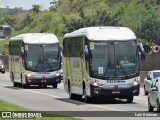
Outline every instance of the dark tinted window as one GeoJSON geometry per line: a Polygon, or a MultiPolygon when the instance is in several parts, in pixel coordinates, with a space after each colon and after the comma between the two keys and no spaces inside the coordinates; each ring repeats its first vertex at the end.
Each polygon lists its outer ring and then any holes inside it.
{"type": "Polygon", "coordinates": [[[20,55],[21,51],[22,41],[18,40],[20,41],[10,41],[9,44],[9,54],[12,55],[20,55]]]}
{"type": "Polygon", "coordinates": [[[0,27],[0,30],[3,30],[3,27],[0,27]]]}
{"type": "Polygon", "coordinates": [[[65,38],[63,42],[63,55],[66,57],[78,57],[82,56],[84,48],[84,41],[85,41],[84,37],[75,37],[73,38],[65,38]]]}
{"type": "Polygon", "coordinates": [[[157,79],[155,78],[160,77],[160,72],[153,72],[153,79],[157,79]]]}

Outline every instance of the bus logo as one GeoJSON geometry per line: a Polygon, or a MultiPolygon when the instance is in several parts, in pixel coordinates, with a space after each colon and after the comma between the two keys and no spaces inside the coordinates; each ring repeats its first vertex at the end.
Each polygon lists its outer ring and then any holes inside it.
{"type": "Polygon", "coordinates": [[[118,89],[118,85],[115,85],[115,89],[118,89]]]}
{"type": "Polygon", "coordinates": [[[11,112],[2,112],[2,118],[12,118],[11,112]]]}

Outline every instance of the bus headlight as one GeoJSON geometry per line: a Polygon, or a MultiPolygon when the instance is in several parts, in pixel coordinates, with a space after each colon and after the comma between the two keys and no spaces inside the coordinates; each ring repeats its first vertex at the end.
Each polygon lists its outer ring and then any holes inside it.
{"type": "Polygon", "coordinates": [[[6,66],[3,65],[0,67],[4,68],[6,66]]]}
{"type": "Polygon", "coordinates": [[[133,79],[133,81],[132,85],[137,86],[138,85],[138,81],[135,79],[133,79]]]}
{"type": "Polygon", "coordinates": [[[93,84],[94,86],[98,86],[98,85],[95,81],[93,84]]]}
{"type": "Polygon", "coordinates": [[[99,85],[95,79],[93,78],[89,78],[89,82],[90,84],[95,86],[99,86],[99,85]]]}
{"type": "Polygon", "coordinates": [[[27,78],[31,78],[32,76],[33,75],[29,72],[27,72],[26,75],[27,78]]]}
{"type": "Polygon", "coordinates": [[[134,86],[138,85],[138,82],[136,80],[133,84],[134,86]]]}
{"type": "Polygon", "coordinates": [[[56,76],[60,76],[61,75],[61,71],[59,69],[56,74],[56,76]]]}
{"type": "Polygon", "coordinates": [[[56,76],[60,76],[60,73],[57,73],[56,76]]]}

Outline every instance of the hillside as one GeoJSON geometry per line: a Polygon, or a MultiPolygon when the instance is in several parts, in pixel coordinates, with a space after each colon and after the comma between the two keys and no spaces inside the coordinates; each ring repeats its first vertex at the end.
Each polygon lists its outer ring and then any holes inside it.
{"type": "Polygon", "coordinates": [[[57,4],[55,4],[47,11],[42,11],[34,12],[34,11],[26,14],[24,18],[18,18],[17,22],[15,22],[14,29],[15,30],[14,35],[22,33],[31,32],[44,32],[53,33],[57,35],[60,41],[61,42],[62,42],[63,36],[66,32],[70,32],[74,30],[78,29],[82,27],[95,26],[125,26],[130,28],[135,32],[137,37],[142,39],[144,43],[148,43],[146,42],[153,43],[151,42],[159,43],[159,37],[160,29],[159,31],[160,23],[160,6],[158,0],[102,0],[59,0],[57,4]]]}

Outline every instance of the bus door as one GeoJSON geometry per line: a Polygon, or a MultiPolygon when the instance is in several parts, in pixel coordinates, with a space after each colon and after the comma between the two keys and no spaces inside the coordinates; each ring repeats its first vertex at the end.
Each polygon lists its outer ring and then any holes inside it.
{"type": "Polygon", "coordinates": [[[72,76],[72,80],[73,78],[72,83],[72,93],[82,94],[83,90],[82,92],[83,85],[82,82],[83,84],[82,79],[83,81],[83,71],[82,67],[81,58],[79,57],[72,57],[71,60],[72,76]]]}

